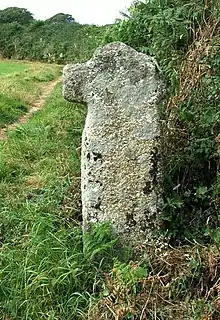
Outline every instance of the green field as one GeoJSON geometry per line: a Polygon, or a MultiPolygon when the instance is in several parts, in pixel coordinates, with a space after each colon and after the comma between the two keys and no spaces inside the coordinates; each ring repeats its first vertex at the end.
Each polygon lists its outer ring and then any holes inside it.
{"type": "Polygon", "coordinates": [[[31,63],[25,62],[27,63],[13,62],[7,61],[3,60],[5,61],[0,61],[0,128],[6,125],[14,122],[19,119],[22,115],[26,113],[34,102],[39,98],[42,93],[42,89],[46,84],[55,79],[59,76],[61,67],[49,64],[31,63]]]}
{"type": "Polygon", "coordinates": [[[23,63],[17,62],[4,61],[0,61],[0,75],[2,76],[8,74],[17,72],[21,72],[27,70],[27,66],[23,63]]]}

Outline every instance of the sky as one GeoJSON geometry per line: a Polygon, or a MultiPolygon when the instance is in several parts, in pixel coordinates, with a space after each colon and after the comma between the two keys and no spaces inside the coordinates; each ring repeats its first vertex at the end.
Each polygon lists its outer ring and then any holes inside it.
{"type": "Polygon", "coordinates": [[[99,24],[99,25],[113,23],[116,19],[121,17],[119,11],[125,11],[133,1],[131,0],[0,0],[0,10],[4,9],[8,7],[16,7],[25,8],[29,10],[33,14],[35,19],[40,19],[44,20],[58,13],[65,13],[70,14],[74,17],[76,21],[80,23],[99,24]]]}

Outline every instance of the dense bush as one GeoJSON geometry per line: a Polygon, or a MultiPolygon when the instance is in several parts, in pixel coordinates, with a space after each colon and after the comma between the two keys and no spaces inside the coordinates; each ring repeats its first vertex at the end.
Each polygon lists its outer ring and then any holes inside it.
{"type": "Polygon", "coordinates": [[[129,8],[130,14],[130,19],[125,19],[112,26],[106,36],[106,42],[118,40],[130,45],[139,51],[155,56],[159,62],[167,78],[173,89],[178,89],[177,83],[178,81],[178,73],[181,63],[184,58],[189,46],[194,40],[196,30],[203,24],[211,13],[211,8],[205,5],[206,0],[197,0],[193,1],[187,0],[152,0],[148,1],[135,1],[133,5],[129,8]]]}
{"type": "Polygon", "coordinates": [[[0,23],[10,23],[17,22],[21,24],[21,25],[30,23],[31,22],[34,20],[33,17],[32,13],[30,13],[27,9],[14,7],[10,7],[3,10],[0,10],[0,23]]]}
{"type": "MultiPolygon", "coordinates": [[[[4,13],[4,18],[6,13],[2,11],[0,11],[0,53],[4,58],[22,59],[35,60],[48,62],[65,63],[69,61],[82,61],[90,58],[93,52],[100,44],[102,40],[105,27],[100,27],[93,25],[82,25],[75,22],[73,17],[70,15],[60,13],[45,21],[30,20],[28,24],[21,23],[21,17],[15,18],[11,17],[11,19],[1,18],[4,13]]],[[[10,8],[19,13],[24,9],[14,8],[10,8]]]]}

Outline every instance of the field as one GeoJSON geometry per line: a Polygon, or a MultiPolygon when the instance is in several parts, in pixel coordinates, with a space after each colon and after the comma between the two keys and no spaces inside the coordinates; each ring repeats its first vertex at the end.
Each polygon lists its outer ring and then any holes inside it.
{"type": "Polygon", "coordinates": [[[42,91],[49,82],[57,78],[60,73],[61,66],[46,64],[45,65],[38,63],[25,63],[5,61],[0,61],[0,128],[8,124],[12,123],[28,111],[32,104],[39,98],[42,93],[42,91]]]}
{"type": "MultiPolygon", "coordinates": [[[[139,263],[132,261],[128,250],[122,249],[112,234],[109,225],[99,225],[83,239],[81,230],[80,177],[80,155],[78,150],[81,142],[81,135],[86,113],[86,107],[65,102],[61,93],[61,83],[59,82],[50,96],[46,99],[43,109],[32,116],[28,122],[10,131],[5,139],[0,144],[0,319],[5,320],[79,320],[88,319],[92,320],[107,319],[111,320],[161,319],[198,320],[219,319],[219,248],[215,246],[203,246],[198,244],[169,250],[163,258],[150,256],[139,263]]],[[[60,76],[60,66],[0,61],[1,77],[0,87],[5,100],[1,99],[1,113],[5,110],[4,104],[11,107],[8,111],[8,117],[1,117],[2,127],[16,120],[29,109],[32,103],[41,97],[43,87],[60,76]],[[10,100],[20,101],[28,108],[17,113],[16,104],[11,105],[10,100]]]]}

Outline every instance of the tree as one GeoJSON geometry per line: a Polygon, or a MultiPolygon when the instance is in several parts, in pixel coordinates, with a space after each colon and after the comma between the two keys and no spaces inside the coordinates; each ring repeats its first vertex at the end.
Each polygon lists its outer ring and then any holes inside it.
{"type": "Polygon", "coordinates": [[[0,23],[11,23],[16,22],[22,25],[28,24],[34,20],[33,15],[33,14],[26,9],[22,8],[14,7],[10,7],[0,11],[0,23]]]}
{"type": "Polygon", "coordinates": [[[59,13],[46,20],[47,22],[52,23],[59,23],[66,22],[71,23],[75,22],[75,19],[69,14],[59,13]]]}
{"type": "Polygon", "coordinates": [[[24,27],[16,22],[11,23],[7,24],[2,24],[0,30],[0,44],[1,52],[2,56],[6,58],[10,58],[16,55],[17,47],[19,44],[20,40],[22,37],[24,29],[24,27]]]}

